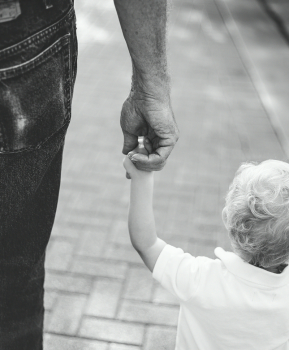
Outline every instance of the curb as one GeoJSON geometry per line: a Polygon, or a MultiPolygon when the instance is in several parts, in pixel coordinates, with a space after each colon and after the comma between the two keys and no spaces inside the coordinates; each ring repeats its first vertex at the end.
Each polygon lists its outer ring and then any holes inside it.
{"type": "Polygon", "coordinates": [[[247,71],[267,113],[268,117],[287,158],[289,159],[289,133],[285,131],[289,129],[289,119],[287,115],[289,108],[289,101],[287,97],[289,93],[288,83],[286,81],[287,72],[289,72],[289,49],[284,39],[280,34],[273,23],[263,11],[258,3],[254,1],[247,1],[225,0],[214,0],[221,16],[233,41],[239,52],[244,65],[247,71]],[[244,22],[242,16],[245,12],[248,16],[257,17],[261,25],[254,27],[254,36],[252,36],[252,28],[248,28],[244,22]],[[256,38],[265,38],[265,40],[256,41],[256,38]],[[264,52],[272,54],[266,58],[264,52]],[[285,72],[280,75],[280,71],[285,72]],[[280,87],[283,88],[280,92],[280,87]]]}

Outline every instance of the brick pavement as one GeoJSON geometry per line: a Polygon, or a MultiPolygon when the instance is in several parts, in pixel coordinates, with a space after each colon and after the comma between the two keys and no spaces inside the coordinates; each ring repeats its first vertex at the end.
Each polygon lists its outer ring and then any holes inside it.
{"type": "MultiPolygon", "coordinates": [[[[149,350],[153,349],[174,350],[178,307],[175,299],[155,283],[130,245],[126,223],[129,183],[124,176],[121,151],[122,135],[119,126],[119,112],[130,86],[130,60],[119,27],[112,0],[78,1],[76,2],[79,36],[79,68],[73,107],[73,118],[67,138],[64,160],[61,193],[55,225],[47,251],[45,336],[44,350],[149,350]]],[[[165,169],[155,174],[155,213],[159,236],[171,244],[179,246],[195,255],[213,256],[215,246],[229,247],[220,215],[228,186],[240,162],[248,160],[261,160],[269,158],[287,159],[278,140],[259,96],[214,2],[207,0],[179,0],[174,3],[169,34],[173,105],[181,132],[181,137],[165,169]]]]}

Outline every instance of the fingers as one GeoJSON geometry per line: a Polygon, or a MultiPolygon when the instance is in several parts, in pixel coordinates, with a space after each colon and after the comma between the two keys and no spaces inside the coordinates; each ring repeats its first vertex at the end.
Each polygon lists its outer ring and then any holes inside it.
{"type": "Polygon", "coordinates": [[[129,157],[130,156],[126,156],[123,160],[123,165],[126,171],[126,177],[127,179],[131,179],[131,176],[137,171],[135,167],[133,162],[132,161],[129,157]]]}
{"type": "Polygon", "coordinates": [[[166,161],[161,159],[159,155],[158,155],[154,153],[147,156],[139,154],[133,156],[132,160],[138,170],[149,171],[157,171],[162,170],[165,165],[166,161]]]}
{"type": "Polygon", "coordinates": [[[172,146],[170,141],[168,145],[162,145],[154,151],[151,143],[148,137],[144,137],[144,145],[146,150],[149,154],[148,155],[139,153],[137,148],[130,152],[128,154],[129,159],[133,162],[134,166],[139,170],[148,171],[157,171],[162,170],[166,163],[166,161],[174,147],[175,142],[172,146]]]}
{"type": "Polygon", "coordinates": [[[173,146],[168,146],[166,147],[162,147],[158,148],[155,152],[148,155],[148,156],[138,153],[133,154],[131,158],[132,161],[135,166],[138,170],[149,171],[157,171],[162,170],[166,163],[166,161],[173,148],[173,146]]]}
{"type": "Polygon", "coordinates": [[[162,170],[166,163],[166,161],[173,149],[176,142],[171,142],[168,139],[165,145],[160,145],[154,152],[153,146],[148,137],[144,137],[144,145],[146,152],[139,152],[138,147],[137,147],[128,153],[128,157],[137,169],[150,172],[153,171],[157,171],[162,170]],[[149,154],[144,154],[147,152],[149,154]]]}
{"type": "Polygon", "coordinates": [[[128,131],[123,130],[124,140],[122,153],[126,155],[127,154],[131,151],[137,147],[138,143],[138,137],[127,132],[128,131]]]}

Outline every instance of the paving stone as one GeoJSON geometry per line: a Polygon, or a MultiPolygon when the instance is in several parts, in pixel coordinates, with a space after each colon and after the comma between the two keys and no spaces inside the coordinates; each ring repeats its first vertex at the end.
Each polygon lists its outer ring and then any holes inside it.
{"type": "Polygon", "coordinates": [[[142,260],[138,254],[132,246],[127,246],[116,244],[111,244],[106,247],[104,254],[104,257],[108,259],[115,260],[117,260],[125,262],[143,264],[142,260]]]}
{"type": "Polygon", "coordinates": [[[136,346],[125,345],[117,344],[110,344],[109,350],[141,350],[141,348],[136,346]]]}
{"type": "Polygon", "coordinates": [[[137,300],[150,301],[152,293],[153,287],[153,280],[151,272],[145,267],[131,267],[128,274],[127,278],[127,282],[124,291],[124,298],[137,300]]]}
{"type": "Polygon", "coordinates": [[[83,318],[80,330],[78,334],[81,336],[102,340],[114,342],[130,344],[135,345],[141,345],[143,340],[144,330],[144,326],[131,323],[126,323],[119,321],[113,320],[90,318],[86,317],[83,318]]]}
{"type": "MultiPolygon", "coordinates": [[[[220,212],[215,215],[215,218],[211,216],[204,215],[204,218],[201,218],[202,215],[199,213],[197,214],[195,222],[192,222],[190,226],[190,233],[189,238],[203,239],[207,239],[208,243],[210,240],[211,242],[215,240],[219,237],[219,232],[226,232],[224,225],[222,222],[221,215],[221,209],[220,212]]],[[[223,204],[221,207],[223,208],[223,204]]]]}
{"type": "Polygon", "coordinates": [[[70,264],[74,247],[73,241],[63,240],[53,239],[55,240],[51,240],[48,246],[46,256],[46,260],[45,265],[46,269],[60,270],[64,271],[67,270],[70,264]]]}
{"type": "Polygon", "coordinates": [[[179,305],[179,302],[176,297],[166,290],[158,283],[157,282],[152,298],[152,302],[155,304],[162,304],[179,305]]]}
{"type": "Polygon", "coordinates": [[[158,324],[171,326],[175,326],[177,323],[179,311],[179,307],[159,305],[148,303],[124,300],[121,304],[118,316],[119,319],[129,321],[134,321],[139,323],[150,324],[158,324]]]}
{"type": "Polygon", "coordinates": [[[81,232],[80,229],[72,229],[71,227],[67,227],[60,225],[55,225],[52,231],[51,237],[57,237],[64,238],[62,237],[69,238],[77,238],[80,232],[81,232]]]}
{"type": "Polygon", "coordinates": [[[128,225],[126,217],[121,220],[115,220],[112,224],[110,235],[110,241],[116,244],[123,244],[129,246],[131,246],[130,237],[129,239],[128,225]]]}
{"type": "Polygon", "coordinates": [[[87,297],[82,295],[59,295],[57,302],[53,310],[47,329],[48,332],[53,332],[62,334],[75,335],[79,327],[82,315],[87,297]]]}
{"type": "MultiPolygon", "coordinates": [[[[81,191],[81,196],[79,196],[78,201],[75,203],[70,203],[69,208],[84,211],[88,211],[95,212],[95,215],[98,209],[100,204],[98,199],[101,198],[105,198],[106,194],[106,188],[102,186],[99,184],[98,188],[94,188],[94,191],[86,192],[81,191]],[[99,194],[96,197],[95,193],[99,194]]],[[[76,164],[78,165],[78,161],[76,164]]]]}
{"type": "Polygon", "coordinates": [[[110,277],[115,278],[124,279],[126,274],[127,268],[127,264],[125,263],[100,260],[84,260],[75,256],[71,269],[71,271],[76,273],[98,277],[110,277]]]}
{"type": "Polygon", "coordinates": [[[43,343],[44,341],[44,350],[80,350],[107,350],[108,343],[107,345],[107,343],[94,340],[88,340],[60,335],[52,334],[46,334],[45,333],[43,343]]]}
{"type": "Polygon", "coordinates": [[[184,252],[188,252],[189,248],[189,239],[191,238],[175,234],[173,236],[173,233],[170,237],[169,235],[167,239],[165,239],[165,241],[166,243],[176,247],[179,248],[181,248],[184,252]]]}
{"type": "Polygon", "coordinates": [[[86,230],[86,231],[82,233],[82,236],[77,249],[76,254],[84,256],[90,256],[92,257],[101,256],[107,239],[108,233],[108,229],[106,226],[102,227],[103,226],[99,226],[97,227],[96,227],[91,230],[86,230]]]}
{"type": "MultiPolygon", "coordinates": [[[[48,271],[47,270],[45,277],[45,288],[48,289],[54,289],[63,291],[88,294],[90,292],[91,286],[91,278],[82,276],[74,276],[69,274],[59,273],[48,271]]],[[[49,291],[48,293],[53,293],[49,291]]]]}
{"type": "Polygon", "coordinates": [[[56,291],[46,290],[45,289],[44,300],[44,307],[46,311],[48,310],[52,310],[54,304],[56,300],[58,295],[56,291]]]}
{"type": "MultiPolygon", "coordinates": [[[[83,210],[67,210],[64,216],[63,214],[60,218],[58,215],[56,223],[59,222],[62,224],[64,223],[72,225],[84,225],[94,227],[99,225],[101,220],[103,222],[103,218],[97,216],[92,214],[91,212],[87,212],[83,210]]],[[[71,184],[70,187],[74,188],[74,184],[71,184]]]]}
{"type": "Polygon", "coordinates": [[[91,292],[87,302],[84,314],[86,315],[113,318],[115,317],[116,311],[118,304],[122,288],[122,281],[111,280],[105,279],[107,280],[99,280],[95,281],[91,292]]]}
{"type": "Polygon", "coordinates": [[[163,226],[162,231],[161,231],[164,238],[169,237],[177,237],[178,235],[182,235],[187,236],[187,235],[191,236],[192,235],[192,231],[190,230],[191,226],[189,220],[182,220],[184,221],[173,219],[168,216],[166,221],[163,226]]]}
{"type": "Polygon", "coordinates": [[[155,326],[149,326],[147,330],[146,335],[144,346],[144,350],[158,349],[159,350],[174,350],[175,348],[176,330],[175,328],[171,328],[167,329],[163,327],[155,326]]]}
{"type": "Polygon", "coordinates": [[[48,329],[50,322],[52,314],[52,312],[50,311],[45,310],[44,317],[44,324],[43,329],[44,327],[44,331],[45,333],[48,329]]]}
{"type": "Polygon", "coordinates": [[[188,251],[191,255],[196,256],[203,256],[214,259],[217,257],[214,254],[214,249],[216,248],[217,244],[209,245],[207,244],[191,243],[190,242],[188,251]]]}
{"type": "Polygon", "coordinates": [[[117,198],[113,199],[115,200],[111,200],[104,203],[102,200],[101,205],[98,209],[98,210],[97,214],[101,216],[108,217],[116,216],[117,217],[121,217],[123,218],[127,216],[127,206],[125,206],[121,203],[117,201],[117,198]]]}

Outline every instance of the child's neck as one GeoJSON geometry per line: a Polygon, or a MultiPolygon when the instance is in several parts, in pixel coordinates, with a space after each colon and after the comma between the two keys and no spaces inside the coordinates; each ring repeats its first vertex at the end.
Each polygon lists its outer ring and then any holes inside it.
{"type": "Polygon", "coordinates": [[[267,268],[263,268],[264,270],[274,273],[278,273],[276,274],[280,273],[277,267],[271,267],[267,268]]]}
{"type": "Polygon", "coordinates": [[[264,268],[264,267],[257,265],[253,265],[255,266],[263,269],[270,272],[278,274],[282,273],[284,269],[289,265],[286,264],[280,264],[279,266],[273,267],[264,268]]]}

